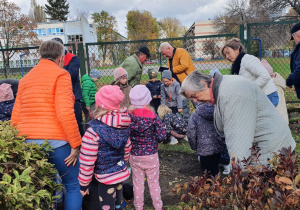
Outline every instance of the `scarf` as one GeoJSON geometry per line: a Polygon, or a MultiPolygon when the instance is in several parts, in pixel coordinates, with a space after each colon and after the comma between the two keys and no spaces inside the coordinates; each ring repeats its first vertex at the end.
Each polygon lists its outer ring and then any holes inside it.
{"type": "Polygon", "coordinates": [[[243,52],[239,53],[239,54],[236,59],[233,63],[231,69],[231,75],[235,75],[233,74],[239,75],[241,61],[245,54],[246,53],[243,52]]]}

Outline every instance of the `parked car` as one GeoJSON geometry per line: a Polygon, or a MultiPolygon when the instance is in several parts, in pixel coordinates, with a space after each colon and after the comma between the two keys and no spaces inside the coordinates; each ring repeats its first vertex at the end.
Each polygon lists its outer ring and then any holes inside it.
{"type": "Polygon", "coordinates": [[[205,59],[201,57],[200,57],[193,60],[194,61],[203,61],[205,59]]]}
{"type": "Polygon", "coordinates": [[[145,61],[144,64],[153,64],[154,62],[155,61],[147,60],[149,61],[145,61]]]}
{"type": "Polygon", "coordinates": [[[221,56],[217,56],[211,60],[220,60],[224,58],[221,56]]]}

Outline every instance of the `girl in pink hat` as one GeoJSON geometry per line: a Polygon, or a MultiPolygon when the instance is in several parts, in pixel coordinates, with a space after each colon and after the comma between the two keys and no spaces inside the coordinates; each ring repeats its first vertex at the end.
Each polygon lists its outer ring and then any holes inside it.
{"type": "Polygon", "coordinates": [[[13,92],[10,84],[4,83],[0,85],[0,121],[3,121],[10,120],[15,101],[13,94],[13,92]]]}
{"type": "MultiPolygon", "coordinates": [[[[100,202],[100,209],[122,209],[122,184],[129,176],[129,172],[126,163],[128,161],[131,145],[129,138],[130,126],[131,120],[127,113],[127,109],[124,107],[120,109],[120,105],[124,98],[124,95],[118,86],[107,85],[101,88],[95,95],[96,107],[93,113],[94,120],[90,121],[90,126],[87,130],[82,139],[82,144],[80,152],[80,174],[79,172],[80,190],[83,197],[91,193],[99,193],[96,196],[100,202]],[[94,176],[98,183],[98,190],[88,190],[93,177],[94,176]]],[[[91,195],[91,197],[95,197],[95,195],[91,195]]]]}
{"type": "Polygon", "coordinates": [[[129,96],[131,100],[132,105],[130,108],[131,125],[130,132],[130,136],[132,144],[132,148],[129,162],[132,169],[132,174],[134,197],[134,204],[135,210],[142,210],[144,203],[144,192],[145,174],[147,177],[147,181],[154,208],[161,210],[163,205],[161,198],[161,191],[159,183],[159,168],[158,145],[161,142],[166,139],[166,133],[163,125],[160,119],[154,112],[153,108],[149,107],[149,104],[152,98],[149,89],[144,85],[137,85],[131,89],[129,96]]]}
{"type": "Polygon", "coordinates": [[[132,87],[128,85],[128,75],[127,71],[123,68],[121,67],[119,67],[114,70],[114,79],[115,79],[112,85],[116,85],[120,87],[121,90],[124,95],[124,97],[123,101],[122,101],[120,106],[121,108],[124,107],[128,108],[131,104],[129,96],[130,91],[132,87]]]}

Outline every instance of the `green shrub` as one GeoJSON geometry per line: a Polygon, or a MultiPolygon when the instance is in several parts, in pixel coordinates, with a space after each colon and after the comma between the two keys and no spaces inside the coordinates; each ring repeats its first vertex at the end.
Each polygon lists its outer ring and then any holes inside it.
{"type": "Polygon", "coordinates": [[[183,185],[177,184],[173,190],[174,193],[181,194],[181,201],[180,205],[181,209],[243,209],[247,210],[258,209],[300,209],[300,188],[299,190],[300,176],[297,165],[298,159],[298,155],[292,152],[290,148],[282,148],[279,155],[275,154],[271,161],[272,167],[262,166],[263,165],[252,166],[258,159],[260,155],[258,147],[256,146],[251,148],[252,155],[248,158],[240,162],[235,162],[234,156],[231,162],[232,170],[228,176],[224,177],[219,175],[212,177],[206,172],[200,177],[193,178],[191,182],[188,182],[183,185]]]}
{"type": "Polygon", "coordinates": [[[46,140],[43,145],[31,144],[26,144],[24,136],[18,138],[18,130],[11,126],[9,122],[0,122],[0,200],[0,209],[52,209],[54,206],[54,200],[53,192],[62,188],[63,187],[54,181],[55,174],[59,173],[47,160],[47,151],[50,151],[51,148],[46,140]]]}

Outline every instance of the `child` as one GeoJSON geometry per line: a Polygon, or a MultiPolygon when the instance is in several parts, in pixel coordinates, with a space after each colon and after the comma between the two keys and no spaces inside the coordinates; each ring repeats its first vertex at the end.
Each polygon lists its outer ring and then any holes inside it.
{"type": "Polygon", "coordinates": [[[154,208],[161,210],[163,205],[161,198],[161,190],[159,184],[159,166],[158,147],[158,143],[163,141],[166,137],[166,133],[160,120],[149,105],[151,98],[151,92],[143,85],[138,85],[131,89],[129,96],[132,104],[130,108],[131,125],[130,128],[130,137],[132,144],[132,148],[129,161],[132,169],[132,174],[134,197],[134,204],[135,210],[139,210],[143,209],[144,201],[144,191],[145,173],[147,176],[147,180],[154,208]]]}
{"type": "Polygon", "coordinates": [[[194,113],[190,117],[187,129],[187,134],[189,143],[192,150],[196,151],[198,156],[200,156],[200,160],[201,166],[202,171],[210,171],[213,177],[219,173],[219,169],[218,167],[220,162],[224,166],[223,174],[228,174],[230,170],[230,164],[229,166],[230,159],[226,148],[225,139],[218,135],[215,129],[214,124],[213,118],[214,112],[214,105],[204,103],[200,103],[197,107],[194,113]],[[225,152],[228,158],[223,158],[224,161],[220,161],[221,154],[225,152]]]}
{"type": "Polygon", "coordinates": [[[96,69],[92,69],[90,72],[90,76],[89,76],[86,74],[82,76],[81,81],[82,83],[81,88],[82,92],[83,100],[81,100],[82,104],[82,109],[84,113],[85,119],[85,129],[86,131],[88,127],[88,123],[91,119],[91,110],[93,109],[95,102],[95,95],[97,91],[97,87],[95,83],[101,78],[101,73],[100,71],[96,69]]]}
{"type": "Polygon", "coordinates": [[[162,73],[162,82],[163,84],[161,86],[161,104],[164,104],[168,106],[172,111],[172,113],[176,114],[178,112],[182,112],[182,109],[183,105],[181,96],[179,95],[180,85],[173,77],[172,79],[172,74],[170,70],[164,70],[162,73]]]}
{"type": "Polygon", "coordinates": [[[150,103],[150,106],[152,106],[157,114],[157,110],[160,104],[161,93],[161,85],[162,85],[161,81],[157,80],[157,71],[156,71],[153,69],[149,69],[148,71],[148,75],[150,80],[146,85],[146,86],[149,90],[151,94],[152,100],[150,103]]]}
{"type": "Polygon", "coordinates": [[[131,121],[126,108],[119,109],[120,105],[124,98],[124,95],[118,86],[107,85],[101,88],[95,95],[96,107],[93,113],[94,120],[90,121],[90,126],[87,130],[82,139],[82,143],[79,160],[80,160],[80,171],[79,176],[80,186],[80,191],[83,196],[89,193],[89,185],[94,175],[98,183],[98,197],[100,201],[100,209],[123,209],[122,204],[122,184],[129,176],[129,172],[125,161],[128,161],[130,149],[131,148],[129,139],[130,125],[131,121]]]}
{"type": "Polygon", "coordinates": [[[114,70],[114,77],[115,81],[111,84],[119,86],[121,90],[124,95],[124,99],[121,104],[120,107],[124,107],[128,108],[131,104],[130,102],[129,93],[131,89],[131,86],[128,85],[128,75],[127,71],[123,68],[121,67],[119,67],[114,70]]]}
{"type": "Polygon", "coordinates": [[[0,85],[0,121],[6,121],[11,119],[11,116],[15,101],[12,89],[10,84],[4,83],[0,85]]]}
{"type": "Polygon", "coordinates": [[[286,82],[285,80],[279,73],[275,72],[273,74],[273,69],[271,65],[269,64],[267,60],[261,60],[262,63],[269,73],[275,85],[276,85],[279,98],[279,103],[276,108],[282,117],[289,123],[289,121],[286,104],[284,93],[284,89],[286,89],[286,82]]]}
{"type": "Polygon", "coordinates": [[[162,121],[165,126],[166,131],[168,136],[168,141],[164,143],[166,143],[170,141],[170,144],[173,145],[178,143],[178,140],[176,139],[182,139],[186,138],[187,129],[186,131],[187,125],[183,119],[183,118],[171,112],[173,111],[165,105],[163,105],[163,104],[158,107],[158,115],[162,121]]]}

